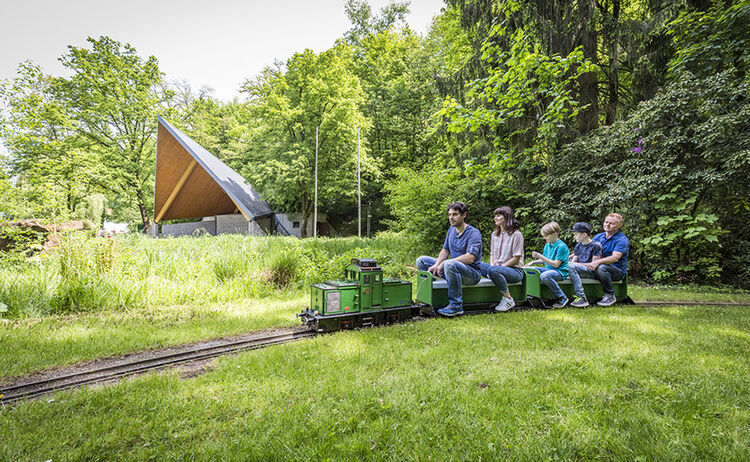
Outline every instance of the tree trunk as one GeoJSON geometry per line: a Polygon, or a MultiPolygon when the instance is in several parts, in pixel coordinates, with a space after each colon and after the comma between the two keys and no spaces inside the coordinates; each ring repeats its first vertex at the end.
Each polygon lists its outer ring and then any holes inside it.
{"type": "Polygon", "coordinates": [[[301,208],[302,220],[300,232],[300,237],[304,238],[308,237],[307,231],[307,227],[311,213],[312,213],[313,201],[308,197],[303,194],[301,202],[301,208]]]}
{"type": "MultiPolygon", "coordinates": [[[[584,109],[579,112],[578,116],[579,130],[582,134],[586,134],[598,127],[599,108],[598,107],[598,88],[596,72],[588,72],[580,75],[578,80],[580,87],[580,91],[579,102],[584,109]]],[[[592,62],[597,62],[597,42],[596,27],[591,23],[595,10],[595,0],[578,0],[578,6],[581,17],[580,42],[583,47],[584,58],[592,62]]]]}
{"type": "Polygon", "coordinates": [[[144,232],[148,231],[150,224],[150,218],[148,209],[146,208],[143,191],[139,188],[136,192],[137,202],[141,216],[144,228],[144,232]]]}
{"type": "Polygon", "coordinates": [[[609,91],[609,99],[606,114],[606,124],[611,125],[616,121],[617,108],[619,104],[619,28],[620,0],[613,0],[612,27],[612,41],[610,50],[610,68],[609,91]]]}

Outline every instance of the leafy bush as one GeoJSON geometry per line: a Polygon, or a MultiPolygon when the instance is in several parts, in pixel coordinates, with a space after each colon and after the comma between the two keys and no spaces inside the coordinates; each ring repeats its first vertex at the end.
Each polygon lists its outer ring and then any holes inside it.
{"type": "Polygon", "coordinates": [[[566,222],[594,219],[597,224],[609,212],[617,211],[625,216],[626,226],[624,230],[631,240],[632,271],[662,281],[710,283],[722,279],[745,285],[750,278],[750,269],[736,258],[750,240],[750,232],[746,224],[750,218],[750,133],[747,123],[750,118],[750,82],[738,80],[728,72],[700,80],[687,73],[652,99],[641,104],[629,118],[597,131],[568,145],[556,158],[544,191],[555,200],[566,222]]]}

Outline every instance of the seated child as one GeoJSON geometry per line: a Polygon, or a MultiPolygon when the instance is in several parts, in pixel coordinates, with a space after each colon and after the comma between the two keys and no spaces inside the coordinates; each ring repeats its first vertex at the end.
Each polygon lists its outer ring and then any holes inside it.
{"type": "Polygon", "coordinates": [[[577,243],[574,249],[574,255],[569,266],[572,285],[577,298],[570,306],[583,308],[589,306],[581,281],[581,276],[596,279],[595,272],[588,269],[585,265],[576,263],[589,263],[596,259],[601,258],[603,249],[600,241],[593,241],[591,238],[592,227],[587,223],[583,222],[576,222],[571,230],[577,243]]]}
{"type": "Polygon", "coordinates": [[[529,264],[544,262],[546,266],[540,270],[541,274],[540,279],[552,292],[556,300],[552,307],[564,307],[569,301],[560,288],[556,281],[560,281],[564,279],[568,276],[568,260],[570,252],[567,246],[563,241],[559,239],[560,227],[558,223],[553,221],[542,226],[541,233],[546,242],[542,254],[536,252],[532,252],[532,257],[537,259],[529,264]]]}

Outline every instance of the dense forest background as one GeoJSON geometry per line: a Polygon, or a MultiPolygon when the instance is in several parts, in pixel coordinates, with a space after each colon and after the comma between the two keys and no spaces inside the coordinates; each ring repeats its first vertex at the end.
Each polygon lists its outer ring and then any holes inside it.
{"type": "Polygon", "coordinates": [[[0,134],[11,155],[0,161],[0,221],[28,218],[60,221],[78,217],[99,221],[109,212],[112,219],[148,226],[152,218],[156,117],[162,115],[247,178],[278,211],[300,211],[311,220],[316,126],[320,131],[320,208],[341,232],[356,234],[356,168],[358,132],[363,156],[363,204],[372,213],[372,230],[405,231],[415,247],[435,254],[446,230],[445,205],[458,199],[470,205],[470,219],[487,237],[492,228],[492,210],[503,204],[516,209],[529,248],[541,247],[540,226],[554,219],[566,228],[576,221],[590,221],[597,229],[607,212],[621,212],[631,244],[631,274],[646,280],[709,283],[723,282],[747,287],[750,280],[750,0],[448,0],[425,37],[413,33],[405,21],[409,3],[394,3],[375,13],[365,1],[347,0],[345,6],[352,28],[331,48],[320,53],[305,49],[247,79],[241,89],[243,98],[228,102],[213,99],[210,91],[166,80],[155,57],[141,57],[134,48],[106,37],[90,38],[88,47],[70,47],[61,60],[71,77],[51,76],[31,62],[20,63],[17,79],[0,83],[0,134]]]}

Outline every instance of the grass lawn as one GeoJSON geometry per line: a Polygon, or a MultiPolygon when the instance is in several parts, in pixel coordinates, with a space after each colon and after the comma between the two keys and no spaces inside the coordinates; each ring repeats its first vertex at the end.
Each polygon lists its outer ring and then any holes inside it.
{"type": "Polygon", "coordinates": [[[750,448],[750,309],[743,307],[676,307],[666,308],[613,307],[582,310],[532,311],[437,320],[340,333],[220,359],[215,369],[194,379],[181,380],[176,372],[148,375],[110,387],[61,393],[49,399],[0,410],[0,460],[367,460],[749,460],[750,448]]]}
{"type": "Polygon", "coordinates": [[[123,311],[111,310],[65,316],[52,316],[0,321],[0,378],[19,375],[53,366],[68,364],[102,357],[220,337],[272,327],[298,325],[295,315],[304,306],[309,304],[309,295],[301,291],[277,292],[277,298],[247,299],[221,303],[140,308],[123,311]]]}
{"type": "MultiPolygon", "coordinates": [[[[236,300],[229,302],[134,308],[127,310],[105,310],[66,316],[46,316],[0,321],[0,379],[20,375],[50,367],[143,350],[220,337],[271,327],[298,325],[295,314],[310,303],[307,290],[272,291],[272,297],[236,300]]],[[[635,300],[666,300],[740,302],[750,303],[750,295],[736,292],[702,288],[697,290],[686,287],[634,286],[629,288],[635,300]]]]}

